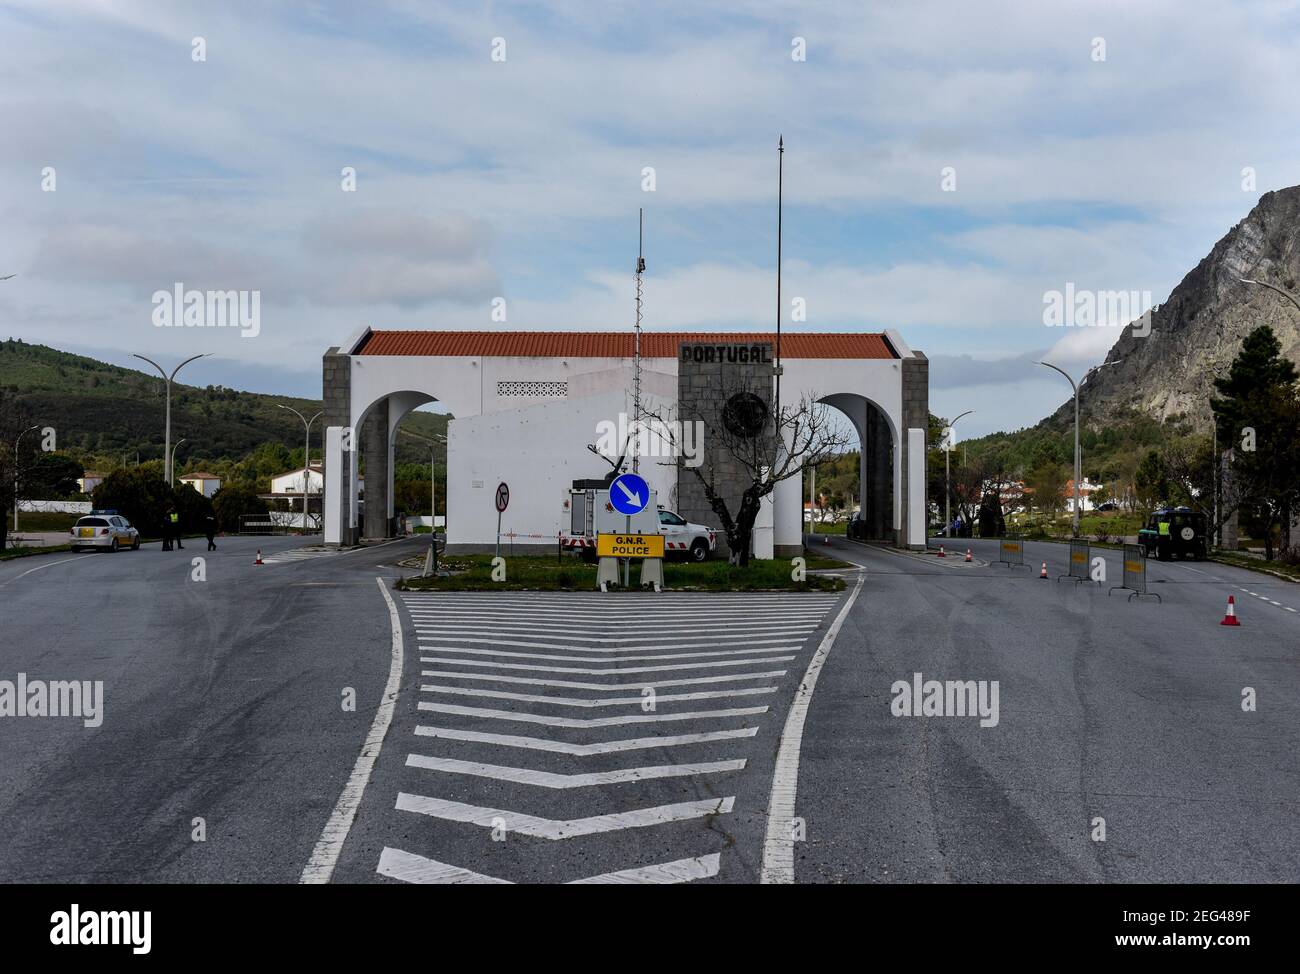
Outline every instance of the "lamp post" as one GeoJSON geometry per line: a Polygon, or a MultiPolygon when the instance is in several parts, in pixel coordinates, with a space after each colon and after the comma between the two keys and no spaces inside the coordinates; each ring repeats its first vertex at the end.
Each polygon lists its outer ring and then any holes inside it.
{"type": "Polygon", "coordinates": [[[307,528],[308,496],[310,471],[310,428],[314,421],[324,413],[320,410],[309,420],[298,411],[292,407],[277,403],[278,407],[294,413],[305,425],[305,439],[303,477],[303,518],[302,523],[304,535],[307,528]]]}
{"type": "Polygon", "coordinates": [[[165,469],[164,476],[168,486],[172,486],[171,447],[170,440],[171,428],[171,419],[170,396],[172,383],[177,373],[187,364],[205,356],[209,353],[204,353],[190,357],[176,366],[169,375],[163,368],[151,359],[137,353],[132,353],[134,357],[142,359],[155,367],[164,380],[166,393],[166,408],[164,458],[165,469]]]}
{"type": "Polygon", "coordinates": [[[27,433],[39,428],[39,423],[22,431],[15,439],[14,452],[15,459],[14,464],[14,524],[13,529],[15,533],[20,529],[18,523],[19,517],[18,501],[19,481],[18,469],[19,461],[19,444],[22,437],[27,433]]]}
{"type": "Polygon", "coordinates": [[[1118,364],[1122,359],[1111,362],[1107,362],[1089,369],[1080,382],[1076,384],[1072,377],[1059,367],[1046,362],[1036,363],[1054,370],[1063,375],[1070,383],[1073,391],[1075,414],[1074,443],[1074,498],[1072,524],[1072,534],[1077,537],[1079,532],[1080,518],[1081,490],[1080,483],[1081,471],[1079,390],[1081,384],[1086,383],[1093,373],[1103,368],[1118,364]]]}
{"type": "Polygon", "coordinates": [[[171,453],[171,468],[174,472],[175,464],[175,455],[177,450],[182,443],[187,441],[187,438],[180,438],[172,448],[171,453]]]}
{"type": "MultiPolygon", "coordinates": [[[[430,518],[431,538],[431,545],[429,557],[427,563],[429,568],[425,573],[426,578],[430,574],[437,574],[436,525],[436,456],[437,444],[433,443],[431,447],[431,514],[430,518]]],[[[435,440],[446,443],[446,438],[439,434],[432,434],[435,440]]]]}
{"type": "Polygon", "coordinates": [[[974,410],[969,410],[959,415],[948,424],[948,435],[945,449],[945,537],[951,538],[950,493],[949,472],[951,448],[952,444],[951,440],[953,428],[958,420],[974,412],[974,410]]]}

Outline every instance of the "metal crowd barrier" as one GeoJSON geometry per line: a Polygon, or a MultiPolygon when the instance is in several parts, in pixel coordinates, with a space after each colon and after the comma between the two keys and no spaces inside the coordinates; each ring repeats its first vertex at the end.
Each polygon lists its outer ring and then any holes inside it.
{"type": "Polygon", "coordinates": [[[999,562],[1011,568],[1024,567],[1023,556],[1023,540],[1019,537],[1002,537],[1000,541],[1000,547],[999,562]]]}
{"type": "Polygon", "coordinates": [[[1108,595],[1117,590],[1130,590],[1129,600],[1150,595],[1162,603],[1162,597],[1157,593],[1147,592],[1146,571],[1146,549],[1142,545],[1126,545],[1123,550],[1123,585],[1110,588],[1108,595]]]}
{"type": "Polygon", "coordinates": [[[1090,581],[1090,543],[1085,540],[1076,540],[1070,542],[1069,570],[1067,574],[1057,576],[1058,583],[1063,578],[1073,579],[1076,583],[1090,581]]]}

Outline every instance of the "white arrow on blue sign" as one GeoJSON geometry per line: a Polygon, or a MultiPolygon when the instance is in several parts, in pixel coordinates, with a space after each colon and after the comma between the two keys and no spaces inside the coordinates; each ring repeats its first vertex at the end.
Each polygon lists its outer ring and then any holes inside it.
{"type": "Polygon", "coordinates": [[[649,488],[647,482],[638,475],[629,473],[618,476],[612,483],[610,489],[610,503],[617,512],[629,516],[640,513],[649,503],[649,488]]]}

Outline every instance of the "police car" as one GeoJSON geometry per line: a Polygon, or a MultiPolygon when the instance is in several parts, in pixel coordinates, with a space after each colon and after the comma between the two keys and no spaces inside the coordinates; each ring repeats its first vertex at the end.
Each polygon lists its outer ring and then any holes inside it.
{"type": "Polygon", "coordinates": [[[72,551],[103,549],[115,552],[124,547],[137,551],[141,545],[139,532],[128,520],[111,510],[92,510],[91,514],[80,518],[70,530],[70,546],[72,551]]]}
{"type": "Polygon", "coordinates": [[[717,531],[706,526],[689,522],[672,512],[659,507],[660,533],[665,536],[665,554],[684,555],[693,562],[704,562],[716,548],[717,531]]]}
{"type": "Polygon", "coordinates": [[[1148,557],[1154,556],[1160,560],[1169,560],[1176,557],[1204,560],[1208,553],[1208,518],[1204,515],[1184,506],[1175,508],[1165,508],[1152,512],[1145,527],[1138,532],[1138,541],[1145,549],[1148,557]]]}

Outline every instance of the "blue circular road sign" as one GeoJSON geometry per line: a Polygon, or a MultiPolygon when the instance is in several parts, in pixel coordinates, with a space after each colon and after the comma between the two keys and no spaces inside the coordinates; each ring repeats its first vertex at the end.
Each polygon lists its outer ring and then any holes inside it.
{"type": "Polygon", "coordinates": [[[649,486],[639,475],[628,473],[618,476],[612,483],[610,489],[610,503],[617,512],[629,516],[640,513],[649,503],[649,486]]]}

